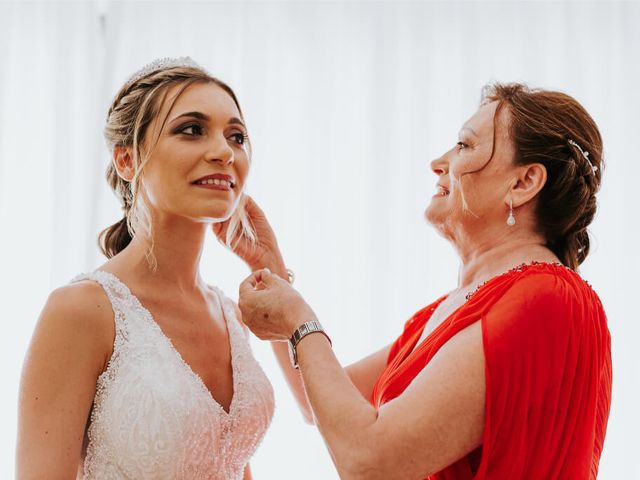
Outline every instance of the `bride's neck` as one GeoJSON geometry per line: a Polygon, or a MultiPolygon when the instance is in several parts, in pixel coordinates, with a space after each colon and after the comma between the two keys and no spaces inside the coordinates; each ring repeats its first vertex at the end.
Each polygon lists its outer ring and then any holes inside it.
{"type": "Polygon", "coordinates": [[[159,226],[154,231],[152,238],[143,238],[135,237],[122,253],[122,262],[131,273],[135,277],[150,287],[177,289],[184,292],[191,292],[203,287],[199,272],[199,267],[207,226],[203,224],[190,229],[170,229],[159,226]]]}

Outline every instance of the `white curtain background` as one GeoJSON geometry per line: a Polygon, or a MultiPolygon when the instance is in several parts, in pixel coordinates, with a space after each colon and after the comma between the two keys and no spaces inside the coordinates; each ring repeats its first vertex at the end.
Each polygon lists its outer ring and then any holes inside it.
{"type": "MultiPolygon", "coordinates": [[[[613,344],[614,376],[613,403],[601,469],[601,479],[640,478],[637,433],[640,429],[639,318],[631,303],[639,287],[638,113],[640,109],[640,4],[628,2],[268,2],[6,2],[0,3],[0,361],[2,396],[0,414],[0,478],[12,478],[15,446],[17,395],[21,365],[35,322],[49,292],[103,262],[96,245],[96,233],[120,218],[118,203],[103,178],[109,158],[101,134],[107,107],[118,88],[132,72],[156,57],[189,55],[232,86],[238,95],[252,136],[254,155],[249,191],[269,214],[287,263],[297,274],[296,287],[305,295],[332,336],[337,356],[346,364],[394,340],[411,314],[456,285],[458,263],[452,248],[423,221],[423,211],[433,193],[436,178],[429,170],[429,162],[456,142],[459,127],[476,109],[483,84],[493,81],[526,81],[529,85],[562,90],[579,99],[597,121],[604,137],[607,166],[599,199],[600,210],[592,229],[595,247],[580,271],[600,295],[608,314],[613,344]]],[[[254,340],[254,351],[275,386],[277,409],[273,424],[252,462],[255,479],[337,479],[321,438],[298,414],[267,346],[254,340]]],[[[237,299],[237,286],[249,271],[211,237],[201,264],[204,277],[237,299]]]]}

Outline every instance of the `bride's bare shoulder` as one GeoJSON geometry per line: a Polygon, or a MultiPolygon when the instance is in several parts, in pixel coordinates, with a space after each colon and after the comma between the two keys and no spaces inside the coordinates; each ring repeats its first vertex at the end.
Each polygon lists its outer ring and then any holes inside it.
{"type": "Polygon", "coordinates": [[[73,344],[75,342],[85,346],[90,346],[102,355],[108,356],[111,351],[115,334],[114,315],[109,299],[100,285],[90,280],[83,280],[54,289],[49,296],[38,320],[34,334],[37,338],[38,331],[45,331],[63,343],[73,344]]]}
{"type": "Polygon", "coordinates": [[[82,280],[58,288],[51,292],[48,299],[43,312],[58,314],[62,314],[66,317],[72,317],[74,322],[82,322],[95,320],[99,321],[105,318],[113,318],[113,313],[109,299],[100,284],[90,280],[82,280]]]}

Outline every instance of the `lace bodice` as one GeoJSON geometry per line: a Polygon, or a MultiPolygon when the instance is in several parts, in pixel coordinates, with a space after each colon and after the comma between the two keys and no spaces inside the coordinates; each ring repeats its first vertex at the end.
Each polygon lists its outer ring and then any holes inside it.
{"type": "Polygon", "coordinates": [[[214,289],[220,300],[228,331],[231,350],[234,392],[228,414],[213,398],[201,379],[185,362],[148,311],[119,279],[103,270],[76,277],[75,281],[89,279],[98,282],[104,289],[112,305],[115,321],[115,339],[112,356],[106,369],[99,378],[88,430],[89,441],[84,464],[84,479],[114,480],[119,479],[242,479],[244,467],[260,442],[272,418],[275,401],[271,385],[253,356],[243,330],[236,316],[233,303],[218,289],[214,289]]]}

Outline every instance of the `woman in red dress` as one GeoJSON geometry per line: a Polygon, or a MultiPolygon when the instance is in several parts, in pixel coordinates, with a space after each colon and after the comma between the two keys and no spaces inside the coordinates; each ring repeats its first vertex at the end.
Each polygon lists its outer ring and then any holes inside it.
{"type": "Polygon", "coordinates": [[[602,170],[602,140],[595,122],[579,103],[565,94],[514,85],[494,85],[486,90],[479,110],[461,127],[458,144],[430,164],[437,177],[437,191],[426,211],[426,219],[457,248],[461,261],[458,287],[416,313],[406,324],[402,334],[393,344],[345,369],[338,363],[312,309],[286,281],[285,265],[263,214],[253,209],[263,239],[262,268],[241,284],[240,306],[244,321],[259,338],[271,340],[288,380],[302,406],[323,435],[341,479],[595,479],[609,415],[612,376],[609,335],[605,314],[597,294],[575,271],[589,253],[588,226],[594,217],[602,170]],[[285,340],[289,342],[298,371],[285,361],[285,340]]]}

